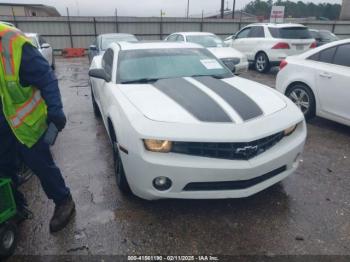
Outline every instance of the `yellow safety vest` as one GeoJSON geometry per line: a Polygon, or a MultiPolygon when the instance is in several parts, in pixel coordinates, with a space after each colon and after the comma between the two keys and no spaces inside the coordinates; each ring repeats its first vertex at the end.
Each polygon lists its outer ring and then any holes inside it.
{"type": "MultiPolygon", "coordinates": [[[[0,23],[0,94],[3,108],[2,109],[8,123],[18,140],[29,148],[36,144],[47,128],[47,107],[45,102],[42,98],[39,90],[33,86],[23,87],[20,85],[19,73],[22,57],[22,48],[25,43],[32,44],[30,40],[25,37],[22,32],[17,29],[0,23]]],[[[2,139],[0,136],[0,144],[2,139]]]]}

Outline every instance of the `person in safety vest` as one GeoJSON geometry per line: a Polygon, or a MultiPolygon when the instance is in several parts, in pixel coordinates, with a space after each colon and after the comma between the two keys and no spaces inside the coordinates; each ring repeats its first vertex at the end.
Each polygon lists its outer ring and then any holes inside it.
{"type": "MultiPolygon", "coordinates": [[[[53,123],[61,132],[67,123],[63,108],[57,80],[47,61],[26,37],[17,29],[4,24],[0,23],[0,130],[0,173],[13,178],[16,184],[17,157],[20,156],[23,161],[38,177],[48,198],[55,202],[55,210],[50,222],[50,232],[57,232],[66,226],[75,212],[75,205],[69,189],[66,185],[60,170],[55,164],[48,144],[44,142],[44,136],[49,123],[53,123]]],[[[27,206],[23,197],[17,197],[16,201],[19,208],[27,206]]],[[[20,195],[17,191],[15,195],[20,195]]]]}

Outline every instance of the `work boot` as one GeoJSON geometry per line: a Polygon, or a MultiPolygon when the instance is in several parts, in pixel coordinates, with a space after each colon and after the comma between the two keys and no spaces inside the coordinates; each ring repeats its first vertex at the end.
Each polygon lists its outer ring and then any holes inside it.
{"type": "Polygon", "coordinates": [[[63,229],[69,222],[75,212],[75,204],[71,196],[70,196],[60,204],[55,206],[55,210],[50,222],[50,232],[52,233],[57,232],[63,229]]]}

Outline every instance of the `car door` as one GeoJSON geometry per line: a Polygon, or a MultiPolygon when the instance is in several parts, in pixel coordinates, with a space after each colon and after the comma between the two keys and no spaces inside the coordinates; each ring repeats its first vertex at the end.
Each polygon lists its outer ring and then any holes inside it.
{"type": "Polygon", "coordinates": [[[252,27],[247,27],[243,29],[238,33],[237,34],[235,38],[232,42],[232,47],[236,49],[245,54],[247,54],[248,50],[248,49],[246,46],[248,38],[251,28],[252,27]]]}
{"type": "Polygon", "coordinates": [[[246,53],[248,60],[254,60],[257,52],[258,47],[262,45],[262,41],[264,41],[265,37],[264,27],[262,26],[254,26],[252,27],[251,27],[250,31],[246,40],[245,48],[247,49],[246,53]]]}
{"type": "Polygon", "coordinates": [[[349,104],[350,95],[350,44],[344,44],[334,47],[328,48],[318,53],[314,58],[318,61],[315,65],[317,89],[318,90],[319,100],[321,104],[321,109],[324,113],[339,117],[343,119],[350,120],[350,102],[349,104]]]}
{"type": "Polygon", "coordinates": [[[49,63],[51,65],[52,65],[52,61],[53,51],[52,47],[50,46],[42,36],[38,35],[39,47],[41,51],[42,54],[49,63]]]}
{"type": "MultiPolygon", "coordinates": [[[[104,116],[107,111],[109,106],[108,100],[109,101],[108,89],[108,85],[110,85],[112,81],[108,82],[101,80],[104,82],[100,85],[98,85],[99,87],[97,91],[97,99],[99,99],[100,103],[100,108],[102,112],[104,116]]],[[[107,49],[102,58],[102,67],[105,71],[107,75],[109,75],[112,80],[113,76],[113,68],[114,54],[113,50],[109,48],[110,49],[107,49]]]]}

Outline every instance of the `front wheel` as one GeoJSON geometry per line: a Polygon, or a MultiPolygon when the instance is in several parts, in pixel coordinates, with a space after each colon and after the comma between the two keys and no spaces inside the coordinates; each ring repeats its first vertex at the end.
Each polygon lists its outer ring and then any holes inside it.
{"type": "Polygon", "coordinates": [[[17,226],[13,223],[8,222],[3,225],[0,229],[0,258],[2,257],[3,258],[11,256],[14,252],[17,244],[17,226]]]}
{"type": "Polygon", "coordinates": [[[255,61],[255,68],[258,72],[263,73],[265,73],[269,71],[271,66],[268,58],[266,54],[262,52],[257,54],[255,61]]]}
{"type": "Polygon", "coordinates": [[[306,120],[308,120],[314,117],[315,115],[315,110],[316,106],[315,99],[313,93],[309,87],[303,84],[299,83],[298,83],[289,88],[286,93],[286,96],[292,100],[298,107],[302,112],[303,113],[306,120]]]}
{"type": "Polygon", "coordinates": [[[114,166],[114,170],[118,187],[122,193],[126,194],[130,194],[131,191],[127,180],[126,177],[122,161],[118,147],[117,143],[113,141],[114,166]]]}

